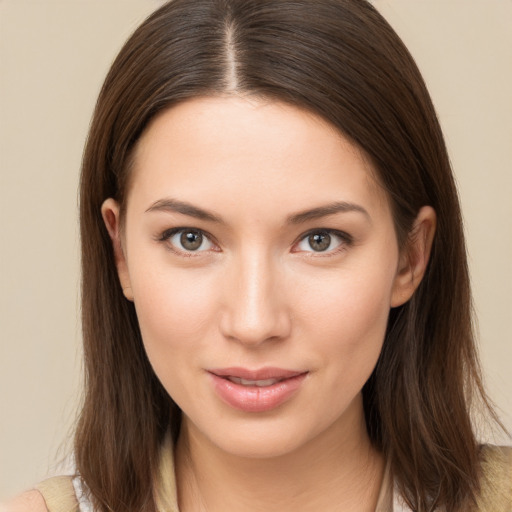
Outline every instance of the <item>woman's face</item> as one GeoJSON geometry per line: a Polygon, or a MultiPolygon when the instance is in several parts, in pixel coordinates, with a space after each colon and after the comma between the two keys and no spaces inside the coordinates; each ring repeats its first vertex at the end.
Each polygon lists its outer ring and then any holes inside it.
{"type": "Polygon", "coordinates": [[[390,207],[385,193],[373,178],[370,164],[356,147],[320,118],[282,103],[232,97],[192,99],[168,110],[154,120],[137,145],[123,232],[119,235],[119,211],[114,201],[108,199],[102,210],[115,242],[121,240],[122,252],[117,245],[118,271],[127,298],[134,301],[147,354],[160,381],[183,412],[183,425],[197,439],[202,439],[231,454],[260,457],[289,453],[331,432],[349,436],[362,429],[361,390],[376,364],[383,342],[389,310],[409,298],[408,279],[400,269],[400,260],[390,207]]]}

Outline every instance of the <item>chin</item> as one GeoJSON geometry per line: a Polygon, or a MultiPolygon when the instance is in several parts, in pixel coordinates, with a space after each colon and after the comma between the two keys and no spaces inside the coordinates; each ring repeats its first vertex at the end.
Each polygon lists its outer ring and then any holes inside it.
{"type": "MultiPolygon", "coordinates": [[[[236,418],[224,416],[222,420],[206,425],[194,425],[191,421],[187,422],[185,428],[189,431],[189,435],[201,443],[201,438],[221,451],[234,457],[257,459],[268,459],[282,457],[303,451],[317,451],[323,443],[331,447],[347,434],[347,419],[352,426],[359,428],[360,422],[353,422],[353,418],[347,418],[345,411],[340,414],[325,415],[322,422],[315,421],[316,414],[312,411],[308,414],[301,410],[299,417],[291,411],[275,411],[271,414],[259,414],[236,418]]],[[[348,405],[349,410],[353,409],[352,405],[358,405],[359,400],[355,400],[353,404],[348,405]]],[[[349,426],[348,431],[353,430],[349,426]]]]}
{"type": "Polygon", "coordinates": [[[289,432],[281,432],[277,433],[271,432],[248,432],[239,436],[235,436],[231,435],[217,442],[214,441],[218,448],[234,457],[240,458],[257,459],[269,459],[282,457],[296,452],[308,442],[307,438],[298,438],[289,432]]]}

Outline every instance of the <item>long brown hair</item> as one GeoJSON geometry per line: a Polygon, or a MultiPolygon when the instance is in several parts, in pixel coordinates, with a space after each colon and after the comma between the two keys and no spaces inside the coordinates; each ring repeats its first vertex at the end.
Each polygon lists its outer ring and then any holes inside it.
{"type": "Polygon", "coordinates": [[[118,282],[112,247],[100,213],[101,202],[112,196],[125,205],[133,148],[150,120],[159,112],[189,98],[205,95],[244,93],[293,104],[324,117],[367,154],[390,197],[399,244],[405,244],[416,214],[423,205],[431,205],[437,213],[438,223],[429,266],[419,289],[407,304],[391,310],[384,347],[375,370],[363,390],[366,422],[372,442],[390,459],[393,475],[404,498],[413,510],[425,511],[444,506],[450,511],[467,510],[479,491],[479,452],[470,417],[472,397],[477,396],[488,406],[482,385],[472,332],[470,288],[458,198],[439,122],[420,73],[403,43],[378,12],[365,0],[173,0],[151,15],[126,43],[111,68],[98,99],[84,155],[81,182],[82,305],[85,360],[85,399],[75,438],[76,465],[99,511],[155,511],[152,486],[162,439],[170,427],[176,438],[181,414],[156,377],[146,357],[133,304],[125,300],[118,282]]]}

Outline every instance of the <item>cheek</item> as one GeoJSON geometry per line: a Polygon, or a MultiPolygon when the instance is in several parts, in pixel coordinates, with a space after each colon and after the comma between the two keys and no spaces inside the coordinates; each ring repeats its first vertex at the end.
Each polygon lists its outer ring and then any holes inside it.
{"type": "Polygon", "coordinates": [[[336,313],[331,315],[329,319],[330,324],[328,332],[324,339],[328,344],[326,351],[336,363],[337,378],[333,374],[333,380],[341,378],[348,383],[353,383],[357,386],[362,386],[371,373],[381,351],[387,325],[388,311],[385,301],[378,300],[373,296],[349,294],[341,298],[336,313]]]}
{"type": "Polygon", "coordinates": [[[381,268],[372,272],[370,267],[366,266],[359,271],[353,267],[345,272],[338,272],[316,281],[315,286],[309,285],[309,291],[302,295],[300,311],[297,316],[300,327],[303,331],[303,337],[316,340],[318,353],[322,358],[319,364],[330,368],[330,377],[332,386],[339,386],[342,379],[344,385],[356,388],[362,386],[371,373],[382,349],[390,307],[390,299],[394,272],[382,272],[381,268]]]}
{"type": "Polygon", "coordinates": [[[391,265],[389,271],[377,265],[358,265],[324,274],[315,276],[315,279],[304,279],[299,284],[294,294],[299,300],[301,313],[297,317],[306,319],[319,327],[348,335],[347,341],[358,343],[357,333],[371,331],[375,328],[381,331],[386,322],[389,313],[394,274],[391,265]]]}
{"type": "Polygon", "coordinates": [[[150,269],[132,276],[132,285],[135,298],[135,305],[144,344],[150,361],[157,364],[165,358],[165,364],[169,364],[183,352],[200,348],[207,338],[208,331],[212,329],[217,301],[213,276],[192,274],[184,270],[167,268],[160,272],[150,269]],[[168,357],[172,353],[173,359],[168,357]]]}
{"type": "Polygon", "coordinates": [[[206,408],[208,404],[204,395],[190,395],[195,388],[195,381],[197,369],[202,367],[202,355],[207,352],[207,341],[211,340],[214,323],[216,299],[214,282],[206,277],[191,276],[189,272],[167,269],[164,273],[150,272],[136,277],[134,284],[135,305],[145,351],[153,370],[163,386],[176,403],[185,410],[188,403],[196,403],[199,408],[206,408]]]}

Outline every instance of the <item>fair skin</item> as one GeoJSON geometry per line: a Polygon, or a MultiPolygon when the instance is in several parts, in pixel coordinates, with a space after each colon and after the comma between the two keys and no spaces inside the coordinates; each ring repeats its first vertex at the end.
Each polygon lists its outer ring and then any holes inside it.
{"type": "Polygon", "coordinates": [[[120,281],[127,299],[134,302],[147,355],[158,377],[184,414],[175,459],[181,512],[240,510],[249,511],[374,511],[385,466],[381,456],[371,445],[364,424],[361,390],[371,373],[381,351],[389,310],[408,301],[424,275],[435,227],[435,214],[430,207],[421,208],[414,226],[415,236],[407,247],[399,250],[387,195],[375,180],[370,163],[356,147],[317,116],[284,104],[251,98],[220,97],[191,99],[163,113],[150,124],[137,145],[125,217],[121,223],[118,204],[111,198],[103,203],[102,213],[113,242],[120,281]]]}
{"type": "Polygon", "coordinates": [[[0,504],[0,512],[47,512],[45,502],[41,494],[36,490],[32,490],[24,493],[4,504],[0,504]]]}

